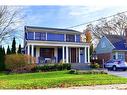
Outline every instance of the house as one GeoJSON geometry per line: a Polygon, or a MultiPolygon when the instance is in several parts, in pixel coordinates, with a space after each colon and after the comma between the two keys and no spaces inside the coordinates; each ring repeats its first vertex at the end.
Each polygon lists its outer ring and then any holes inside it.
{"type": "Polygon", "coordinates": [[[36,58],[36,63],[46,63],[50,62],[57,63],[61,62],[66,63],[90,63],[90,52],[89,47],[90,49],[90,44],[88,43],[82,42],[80,39],[80,37],[82,33],[78,31],[69,29],[65,29],[51,28],[41,27],[25,26],[25,31],[24,46],[24,50],[25,54],[31,55],[32,56],[36,58]]]}
{"type": "Polygon", "coordinates": [[[103,60],[106,61],[110,59],[119,59],[127,61],[127,31],[125,31],[125,36],[115,35],[106,35],[101,38],[95,50],[99,60],[103,60]]]}

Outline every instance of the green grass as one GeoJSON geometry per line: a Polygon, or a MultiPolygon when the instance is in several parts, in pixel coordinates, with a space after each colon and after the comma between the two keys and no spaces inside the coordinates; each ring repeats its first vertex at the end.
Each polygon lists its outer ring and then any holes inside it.
{"type": "Polygon", "coordinates": [[[55,71],[53,72],[46,72],[34,73],[20,74],[6,75],[0,74],[0,89],[39,89],[46,88],[63,87],[78,86],[95,85],[112,84],[120,84],[127,83],[127,79],[125,78],[118,77],[110,75],[102,74],[85,74],[79,75],[73,74],[69,74],[68,71],[55,71]]]}

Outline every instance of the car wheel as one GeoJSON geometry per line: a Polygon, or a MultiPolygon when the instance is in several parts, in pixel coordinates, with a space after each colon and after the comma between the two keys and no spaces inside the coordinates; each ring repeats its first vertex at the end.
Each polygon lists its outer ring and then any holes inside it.
{"type": "Polygon", "coordinates": [[[118,70],[117,69],[116,66],[113,66],[112,69],[114,71],[118,70]]]}
{"type": "Polygon", "coordinates": [[[126,69],[123,69],[123,71],[126,71],[126,69]]]}

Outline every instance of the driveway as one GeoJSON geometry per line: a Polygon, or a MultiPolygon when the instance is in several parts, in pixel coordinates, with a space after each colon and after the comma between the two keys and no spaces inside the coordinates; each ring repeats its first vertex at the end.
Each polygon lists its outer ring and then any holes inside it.
{"type": "Polygon", "coordinates": [[[127,71],[108,71],[108,74],[114,75],[127,78],[127,71]]]}

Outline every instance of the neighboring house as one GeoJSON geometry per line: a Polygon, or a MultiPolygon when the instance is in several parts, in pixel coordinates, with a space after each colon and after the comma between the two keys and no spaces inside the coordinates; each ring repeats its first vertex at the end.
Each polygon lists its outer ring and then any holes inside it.
{"type": "Polygon", "coordinates": [[[101,38],[98,45],[97,44],[96,50],[95,50],[99,60],[103,60],[103,58],[105,62],[106,61],[110,59],[119,59],[127,61],[127,34],[124,35],[126,36],[112,35],[106,35],[101,38]]]}
{"type": "Polygon", "coordinates": [[[25,54],[31,55],[32,56],[36,58],[36,63],[46,63],[51,62],[56,63],[60,62],[67,63],[90,63],[90,50],[89,52],[90,44],[88,43],[82,42],[80,39],[80,37],[82,33],[78,31],[69,29],[65,29],[51,28],[39,27],[25,26],[25,31],[24,48],[25,54]]]}

